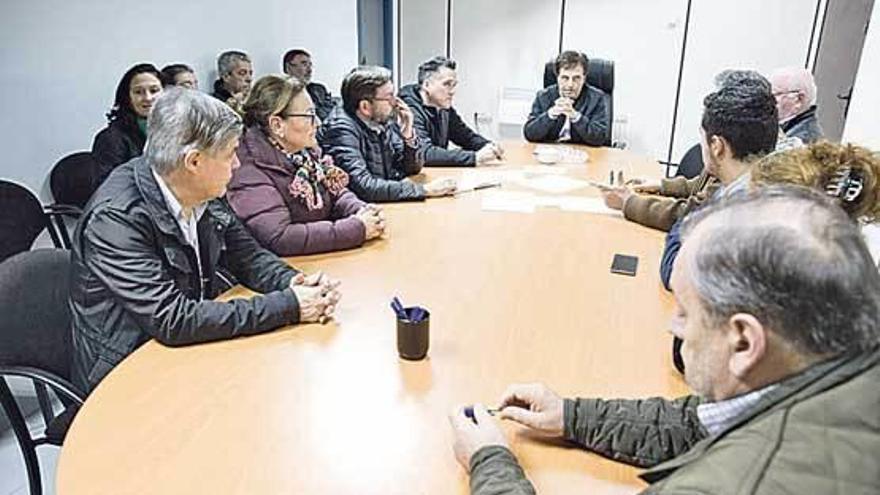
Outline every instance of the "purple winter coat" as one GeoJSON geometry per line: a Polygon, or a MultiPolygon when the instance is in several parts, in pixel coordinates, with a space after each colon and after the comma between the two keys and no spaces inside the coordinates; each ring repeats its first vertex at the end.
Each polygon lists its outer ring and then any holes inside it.
{"type": "Polygon", "coordinates": [[[336,197],[323,187],[319,188],[324,201],[321,209],[309,210],[301,198],[293,197],[287,188],[294,178],[294,172],[285,155],[275,148],[258,128],[247,128],[236,153],[242,166],[235,170],[227,191],[227,200],[236,214],[260,243],[280,256],[292,256],[348,249],[360,246],[365,242],[365,228],[362,222],[353,215],[366,204],[347,189],[336,197]]]}

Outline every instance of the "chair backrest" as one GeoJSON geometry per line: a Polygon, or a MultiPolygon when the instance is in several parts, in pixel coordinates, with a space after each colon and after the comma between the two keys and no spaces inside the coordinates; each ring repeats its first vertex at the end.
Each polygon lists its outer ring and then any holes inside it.
{"type": "Polygon", "coordinates": [[[97,187],[94,180],[97,176],[97,165],[91,153],[87,151],[82,151],[71,154],[63,158],[55,164],[50,174],[50,187],[56,203],[76,206],[82,209],[97,187]]]}
{"type": "Polygon", "coordinates": [[[702,156],[701,145],[698,143],[690,148],[681,159],[675,175],[690,179],[699,175],[702,171],[704,167],[702,156]]]}
{"type": "MultiPolygon", "coordinates": [[[[595,58],[590,58],[588,65],[587,82],[588,84],[601,90],[610,96],[613,94],[614,86],[614,65],[613,61],[595,58]]],[[[545,64],[543,79],[544,89],[556,83],[555,58],[545,64]]]]}
{"type": "Polygon", "coordinates": [[[69,291],[70,251],[57,249],[39,249],[18,254],[0,263],[0,329],[0,365],[33,367],[50,372],[69,381],[71,373],[72,343],[71,319],[68,301],[69,291]]]}
{"type": "Polygon", "coordinates": [[[30,249],[34,241],[43,230],[49,227],[49,217],[44,211],[39,199],[28,189],[18,184],[0,179],[0,262],[13,255],[30,249]]]}

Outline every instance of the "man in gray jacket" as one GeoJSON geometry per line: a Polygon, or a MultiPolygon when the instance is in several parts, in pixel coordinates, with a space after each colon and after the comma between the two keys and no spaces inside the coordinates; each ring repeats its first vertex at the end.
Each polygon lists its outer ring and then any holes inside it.
{"type": "MultiPolygon", "coordinates": [[[[637,400],[563,399],[543,385],[514,385],[502,396],[500,417],[573,443],[614,460],[649,468],[640,478],[649,483],[643,494],[774,494],[778,493],[865,494],[880,492],[880,386],[880,277],[858,228],[838,206],[820,192],[803,188],[775,187],[726,198],[688,216],[683,227],[684,242],[671,279],[677,305],[671,332],[682,339],[686,381],[696,394],[676,400],[657,398],[637,400]]],[[[496,423],[479,404],[470,419],[460,407],[451,414],[457,458],[470,473],[473,494],[535,494],[496,423]]]]}
{"type": "Polygon", "coordinates": [[[323,321],[331,316],[339,296],[335,283],[319,273],[308,278],[262,247],[253,239],[222,198],[238,160],[235,154],[242,128],[241,119],[225,104],[195,90],[168,89],[152,108],[148,124],[150,138],[143,155],[115,169],[88,203],[74,235],[70,295],[74,344],[73,379],[82,391],[91,391],[117,364],[151,337],[172,347],[260,333],[294,323],[323,321]],[[216,273],[222,268],[236,277],[243,285],[263,295],[223,302],[212,300],[224,287],[216,273]]]}

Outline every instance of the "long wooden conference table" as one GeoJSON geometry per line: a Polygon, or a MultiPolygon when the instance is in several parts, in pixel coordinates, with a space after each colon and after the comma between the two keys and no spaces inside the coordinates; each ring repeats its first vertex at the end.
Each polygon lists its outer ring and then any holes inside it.
{"type": "MultiPolygon", "coordinates": [[[[57,478],[58,494],[467,494],[467,476],[453,457],[447,414],[455,404],[478,402],[494,405],[509,383],[543,381],[564,396],[605,397],[679,396],[687,389],[671,365],[668,323],[673,303],[657,276],[663,234],[625,221],[622,216],[539,206],[532,212],[484,210],[484,200],[501,192],[530,191],[523,181],[420,203],[384,205],[389,235],[356,250],[290,259],[291,264],[309,272],[320,270],[342,281],[343,297],[332,323],[300,325],[253,337],[181,348],[169,348],[151,341],[129,356],[93,392],[74,421],[60,456],[57,478]],[[395,319],[388,302],[395,295],[431,310],[430,349],[426,360],[411,362],[397,356],[395,319]],[[639,256],[638,274],[633,278],[608,272],[615,252],[639,256]]],[[[512,422],[503,422],[511,447],[540,493],[635,493],[645,486],[637,478],[638,470],[561,443],[541,440],[512,422]]],[[[488,171],[524,171],[527,180],[553,175],[570,179],[608,181],[609,170],[659,177],[658,163],[620,150],[590,148],[587,164],[537,167],[530,144],[507,142],[505,163],[488,171]]],[[[423,179],[462,174],[462,169],[426,169],[423,179]]],[[[595,189],[582,186],[564,195],[597,197],[595,189]]],[[[235,289],[228,297],[248,297],[246,289],[235,289]]],[[[530,189],[543,198],[554,194],[530,189]]]]}

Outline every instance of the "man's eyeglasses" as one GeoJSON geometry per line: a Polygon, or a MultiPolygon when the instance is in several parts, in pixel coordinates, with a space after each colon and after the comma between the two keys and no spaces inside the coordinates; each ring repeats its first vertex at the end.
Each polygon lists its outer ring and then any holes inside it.
{"type": "Polygon", "coordinates": [[[396,98],[392,96],[393,97],[387,97],[383,98],[377,97],[370,98],[371,101],[386,101],[391,103],[392,105],[396,103],[396,98]]]}
{"type": "Polygon", "coordinates": [[[773,93],[774,98],[778,98],[789,94],[793,94],[800,93],[800,91],[798,90],[790,90],[786,91],[782,91],[773,93]]]}
{"type": "Polygon", "coordinates": [[[316,113],[313,110],[312,112],[302,113],[283,113],[278,115],[284,119],[291,117],[310,118],[310,125],[314,126],[316,123],[318,118],[316,113]]]}

